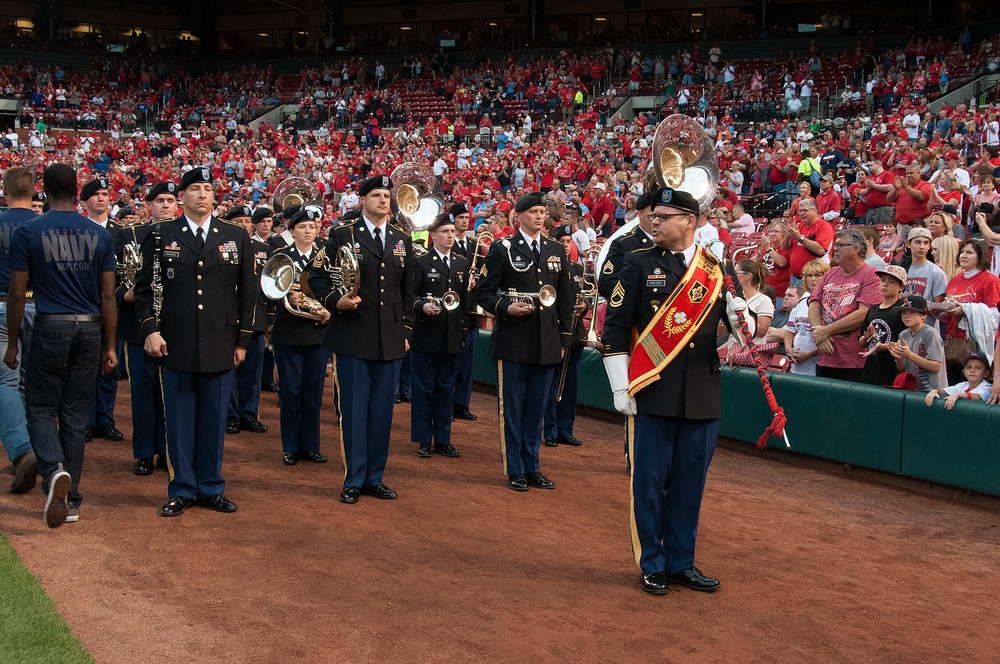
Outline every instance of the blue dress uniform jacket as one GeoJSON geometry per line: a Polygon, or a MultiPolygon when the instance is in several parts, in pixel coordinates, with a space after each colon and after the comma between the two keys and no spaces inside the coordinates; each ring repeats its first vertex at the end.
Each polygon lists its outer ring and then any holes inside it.
{"type": "Polygon", "coordinates": [[[186,217],[182,217],[153,224],[141,245],[141,263],[135,288],[136,308],[144,338],[158,329],[153,314],[152,272],[154,261],[154,236],[159,233],[161,240],[160,266],[163,289],[163,300],[159,330],[167,344],[168,354],[162,365],[173,370],[197,373],[221,372],[232,369],[235,347],[248,345],[253,333],[251,329],[259,288],[251,241],[243,227],[213,217],[208,237],[200,252],[196,247],[196,239],[189,228],[186,217]]]}
{"type": "Polygon", "coordinates": [[[450,258],[450,269],[446,267],[436,251],[432,249],[428,254],[415,259],[413,272],[415,301],[414,306],[415,325],[412,336],[411,349],[416,352],[458,354],[462,353],[468,320],[468,310],[470,298],[468,292],[468,263],[466,259],[452,252],[450,258]],[[438,315],[428,316],[422,311],[426,295],[442,297],[449,289],[456,292],[461,300],[459,306],[452,311],[442,310],[438,315]]]}
{"type": "Polygon", "coordinates": [[[412,244],[409,236],[388,224],[382,225],[383,249],[378,250],[362,216],[356,223],[332,228],[325,246],[326,257],[333,260],[339,247],[353,244],[361,275],[359,295],[361,302],[355,311],[341,311],[335,306],[342,295],[331,288],[329,274],[314,262],[310,267],[309,286],[317,298],[332,314],[323,345],[328,350],[360,359],[380,361],[401,359],[405,353],[405,345],[412,327],[413,286],[412,271],[412,244]]]}
{"type": "MultiPolygon", "coordinates": [[[[258,295],[248,329],[256,333],[262,333],[267,331],[271,320],[269,309],[270,302],[260,293],[258,287],[258,295]]],[[[267,243],[251,238],[251,243],[255,265],[254,267],[256,275],[260,275],[264,265],[275,250],[267,243]]]]}
{"type": "MultiPolygon", "coordinates": [[[[723,291],[708,316],[688,344],[662,372],[659,379],[635,394],[639,413],[691,419],[716,419],[720,417],[721,368],[716,347],[717,325],[725,316],[726,302],[723,291]]],[[[618,276],[623,293],[620,298],[614,294],[609,298],[602,337],[606,355],[630,353],[633,330],[640,332],[645,329],[661,303],[669,296],[687,269],[668,250],[655,247],[627,254],[618,276]]]]}
{"type": "MultiPolygon", "coordinates": [[[[272,345],[297,346],[319,346],[323,341],[326,331],[326,325],[318,325],[313,320],[293,314],[286,309],[283,300],[274,300],[272,305],[275,310],[270,340],[272,345]]],[[[273,252],[272,256],[277,254],[288,255],[297,266],[302,266],[302,256],[293,244],[273,252]]],[[[314,245],[311,258],[319,250],[318,246],[314,245]]],[[[297,267],[296,273],[298,278],[301,273],[297,267]]]]}
{"type": "MultiPolygon", "coordinates": [[[[116,286],[116,299],[119,311],[116,336],[127,343],[142,346],[145,338],[141,330],[134,302],[124,302],[124,296],[128,289],[118,282],[116,286]]],[[[115,249],[118,262],[122,263],[125,244],[135,243],[137,247],[140,246],[149,229],[149,225],[135,225],[122,230],[115,239],[115,249]]]]}
{"type": "Polygon", "coordinates": [[[537,264],[522,234],[518,232],[513,235],[493,242],[485,259],[485,275],[478,281],[475,291],[476,302],[486,311],[495,316],[495,325],[490,338],[489,356],[505,361],[544,365],[555,364],[561,360],[561,347],[571,344],[570,326],[572,319],[574,297],[568,259],[561,243],[540,235],[539,260],[537,264]],[[555,288],[557,297],[554,307],[543,307],[535,300],[535,310],[525,316],[509,316],[507,310],[512,301],[503,294],[513,287],[517,292],[538,293],[544,284],[555,288]]]}
{"type": "Polygon", "coordinates": [[[613,289],[618,282],[616,272],[620,270],[626,255],[639,249],[651,248],[653,243],[649,236],[640,228],[636,228],[611,242],[605,261],[601,267],[601,272],[598,276],[598,293],[606,300],[610,298],[613,289]]]}

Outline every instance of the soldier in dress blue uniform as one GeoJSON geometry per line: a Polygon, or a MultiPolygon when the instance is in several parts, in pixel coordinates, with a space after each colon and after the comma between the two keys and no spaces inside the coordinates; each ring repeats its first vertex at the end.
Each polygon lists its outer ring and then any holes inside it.
{"type": "MultiPolygon", "coordinates": [[[[118,373],[108,374],[98,373],[95,405],[87,431],[87,441],[97,437],[112,441],[121,441],[125,436],[115,427],[114,412],[118,382],[118,373]]],[[[80,198],[85,215],[110,233],[117,246],[123,227],[110,219],[110,182],[102,177],[87,182],[81,187],[80,198]]],[[[120,358],[122,348],[117,349],[120,358]]]]}
{"type": "Polygon", "coordinates": [[[558,371],[547,400],[543,428],[545,444],[551,448],[559,445],[580,446],[583,442],[574,436],[574,427],[577,403],[577,376],[586,341],[587,329],[584,323],[584,316],[587,310],[587,303],[583,300],[578,306],[575,301],[583,286],[584,266],[578,262],[569,260],[569,252],[572,245],[572,227],[568,224],[560,224],[550,231],[549,238],[561,242],[566,253],[572,280],[572,290],[577,324],[573,334],[573,342],[568,351],[570,355],[567,366],[563,395],[560,401],[556,402],[556,394],[558,387],[558,371]]]}
{"type": "MultiPolygon", "coordinates": [[[[630,354],[634,331],[642,332],[683,277],[696,254],[694,235],[700,213],[697,201],[688,193],[666,188],[655,191],[649,217],[655,246],[627,254],[614,272],[618,281],[610,296],[602,339],[605,346],[605,364],[618,412],[631,416],[632,502],[632,542],[634,555],[642,573],[641,588],[651,594],[666,594],[673,583],[701,591],[717,591],[719,581],[705,576],[694,566],[696,534],[706,474],[715,449],[720,417],[720,365],[715,345],[719,322],[726,320],[727,306],[721,296],[708,310],[703,323],[654,382],[640,389],[632,399],[628,395],[630,354]]],[[[730,315],[746,303],[734,298],[730,304],[730,315]]],[[[707,251],[708,260],[716,260],[707,251]]]]}
{"type": "Polygon", "coordinates": [[[250,329],[260,289],[250,239],[244,229],[212,216],[214,195],[211,171],[207,168],[194,168],[183,175],[179,188],[184,213],[176,219],[154,224],[141,245],[141,266],[136,279],[135,300],[147,354],[164,360],[161,369],[167,435],[168,501],[160,510],[161,516],[177,516],[194,503],[221,512],[235,512],[236,506],[224,496],[225,483],[221,473],[226,415],[236,366],[243,361],[254,332],[250,329]],[[158,319],[154,314],[154,266],[158,269],[162,291],[162,305],[158,319]]]}
{"type": "MultiPolygon", "coordinates": [[[[253,233],[252,240],[268,244],[273,256],[274,250],[284,246],[273,246],[271,241],[275,236],[272,232],[274,217],[274,212],[269,208],[261,206],[255,209],[252,215],[253,233]]],[[[275,380],[274,371],[275,367],[273,351],[266,343],[262,363],[260,390],[270,392],[277,392],[278,388],[275,380]]],[[[275,307],[272,302],[268,307],[269,320],[273,324],[275,312],[275,307]]]]}
{"type": "Polygon", "coordinates": [[[345,461],[345,478],[340,500],[349,504],[356,503],[361,492],[382,499],[395,499],[397,494],[382,483],[388,453],[394,394],[399,376],[400,361],[408,348],[413,304],[412,247],[409,235],[389,225],[392,182],[388,176],[374,176],[358,188],[362,201],[362,217],[354,222],[341,224],[331,230],[323,251],[327,260],[333,261],[340,246],[353,247],[360,271],[360,289],[356,295],[342,294],[332,287],[330,273],[323,267],[323,257],[318,255],[310,267],[309,288],[331,314],[323,346],[333,353],[334,381],[340,397],[342,447],[345,461]]]}
{"type": "Polygon", "coordinates": [[[475,289],[475,299],[481,307],[495,316],[495,326],[491,335],[489,353],[497,363],[501,456],[509,487],[516,491],[527,491],[530,486],[552,490],[555,484],[540,472],[539,449],[541,444],[543,410],[562,354],[571,344],[571,323],[573,308],[572,281],[565,252],[561,244],[542,235],[547,209],[540,194],[532,193],[518,199],[515,209],[519,232],[492,243],[486,258],[483,275],[475,289]],[[511,290],[522,293],[539,293],[543,286],[551,286],[557,291],[554,306],[543,306],[536,297],[532,305],[506,295],[511,290]]]}
{"type": "MultiPolygon", "coordinates": [[[[158,455],[165,469],[165,422],[159,370],[159,360],[149,357],[144,350],[145,337],[140,328],[135,306],[134,286],[128,288],[119,282],[116,293],[119,305],[118,337],[125,342],[125,360],[127,365],[131,396],[133,454],[136,461],[133,470],[136,475],[145,476],[154,473],[154,455],[158,455]]],[[[138,250],[153,224],[175,218],[177,214],[177,184],[171,181],[164,181],[152,187],[145,197],[150,213],[149,224],[129,227],[123,230],[116,242],[116,253],[122,257],[126,244],[133,244],[138,250]]]]}
{"type": "MultiPolygon", "coordinates": [[[[453,402],[453,419],[473,421],[479,417],[469,411],[473,382],[473,368],[475,352],[475,344],[479,334],[479,322],[481,316],[475,315],[473,306],[467,314],[469,321],[465,335],[463,351],[459,359],[453,402]]],[[[452,248],[453,253],[464,258],[471,265],[476,244],[476,239],[468,234],[470,219],[469,211],[463,203],[453,204],[448,212],[455,224],[455,243],[452,248]]],[[[470,287],[475,288],[474,275],[469,274],[470,287]]]]}
{"type": "MultiPolygon", "coordinates": [[[[330,353],[322,345],[331,312],[323,309],[324,319],[315,320],[288,312],[283,301],[275,301],[276,310],[271,336],[271,341],[281,381],[279,386],[281,437],[284,465],[295,465],[300,459],[318,463],[327,463],[327,458],[320,453],[320,416],[323,390],[330,353]]],[[[297,283],[302,272],[306,270],[319,248],[314,244],[321,220],[321,213],[309,207],[300,210],[287,224],[294,240],[293,244],[276,252],[290,257],[295,267],[297,283]]],[[[296,297],[294,292],[288,297],[296,297]]]]}
{"type": "MultiPolygon", "coordinates": [[[[270,322],[267,299],[260,295],[249,327],[254,333],[247,348],[245,360],[236,368],[236,374],[226,422],[226,433],[235,434],[242,430],[258,433],[264,433],[269,429],[258,420],[265,338],[270,322]]],[[[251,242],[256,273],[259,274],[270,256],[273,250],[267,243],[253,239],[252,213],[248,205],[239,205],[234,207],[225,214],[225,220],[243,227],[251,238],[251,242]]]]}
{"type": "Polygon", "coordinates": [[[419,445],[418,457],[429,458],[434,451],[447,457],[456,457],[461,454],[451,443],[452,402],[455,389],[455,381],[468,325],[468,261],[453,251],[456,225],[451,214],[445,213],[437,217],[428,229],[431,246],[428,253],[414,260],[414,326],[410,353],[413,385],[411,415],[411,440],[419,445]],[[449,290],[457,296],[458,306],[449,311],[440,303],[428,301],[427,296],[442,298],[449,290]]]}

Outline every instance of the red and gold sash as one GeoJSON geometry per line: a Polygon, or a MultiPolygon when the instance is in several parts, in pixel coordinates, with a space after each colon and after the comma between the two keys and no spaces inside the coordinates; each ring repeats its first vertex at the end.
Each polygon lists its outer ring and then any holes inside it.
{"type": "Polygon", "coordinates": [[[697,246],[693,260],[681,280],[670,295],[659,308],[651,321],[635,340],[630,354],[629,375],[629,395],[633,396],[641,389],[659,379],[659,374],[676,356],[698,330],[718,298],[723,285],[723,273],[719,264],[704,248],[697,246]]]}

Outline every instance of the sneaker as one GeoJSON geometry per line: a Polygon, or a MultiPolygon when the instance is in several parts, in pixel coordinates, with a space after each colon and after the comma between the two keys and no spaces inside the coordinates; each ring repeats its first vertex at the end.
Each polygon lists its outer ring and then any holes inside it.
{"type": "Polygon", "coordinates": [[[65,471],[60,463],[57,471],[51,476],[49,489],[44,511],[45,523],[51,528],[56,528],[65,523],[69,510],[66,500],[71,482],[71,476],[65,471]]]}
{"type": "Polygon", "coordinates": [[[79,507],[69,507],[67,511],[67,515],[63,523],[73,523],[78,522],[79,518],[79,507]]]}

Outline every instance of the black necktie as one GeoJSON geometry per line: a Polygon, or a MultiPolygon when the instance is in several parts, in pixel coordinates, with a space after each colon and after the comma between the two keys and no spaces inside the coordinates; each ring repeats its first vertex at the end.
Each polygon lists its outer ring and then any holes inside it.
{"type": "Polygon", "coordinates": [[[375,244],[379,254],[383,254],[383,246],[381,236],[381,232],[380,227],[375,227],[373,232],[374,236],[375,244]]]}
{"type": "Polygon", "coordinates": [[[196,232],[195,236],[197,249],[198,249],[199,253],[204,246],[205,242],[204,232],[204,228],[199,227],[196,232]]]}
{"type": "Polygon", "coordinates": [[[538,244],[537,240],[533,240],[531,244],[531,248],[536,264],[538,263],[539,259],[539,255],[538,244]]]}
{"type": "Polygon", "coordinates": [[[680,263],[680,264],[686,268],[687,266],[684,253],[682,252],[676,252],[675,254],[674,252],[674,256],[680,263]]]}

